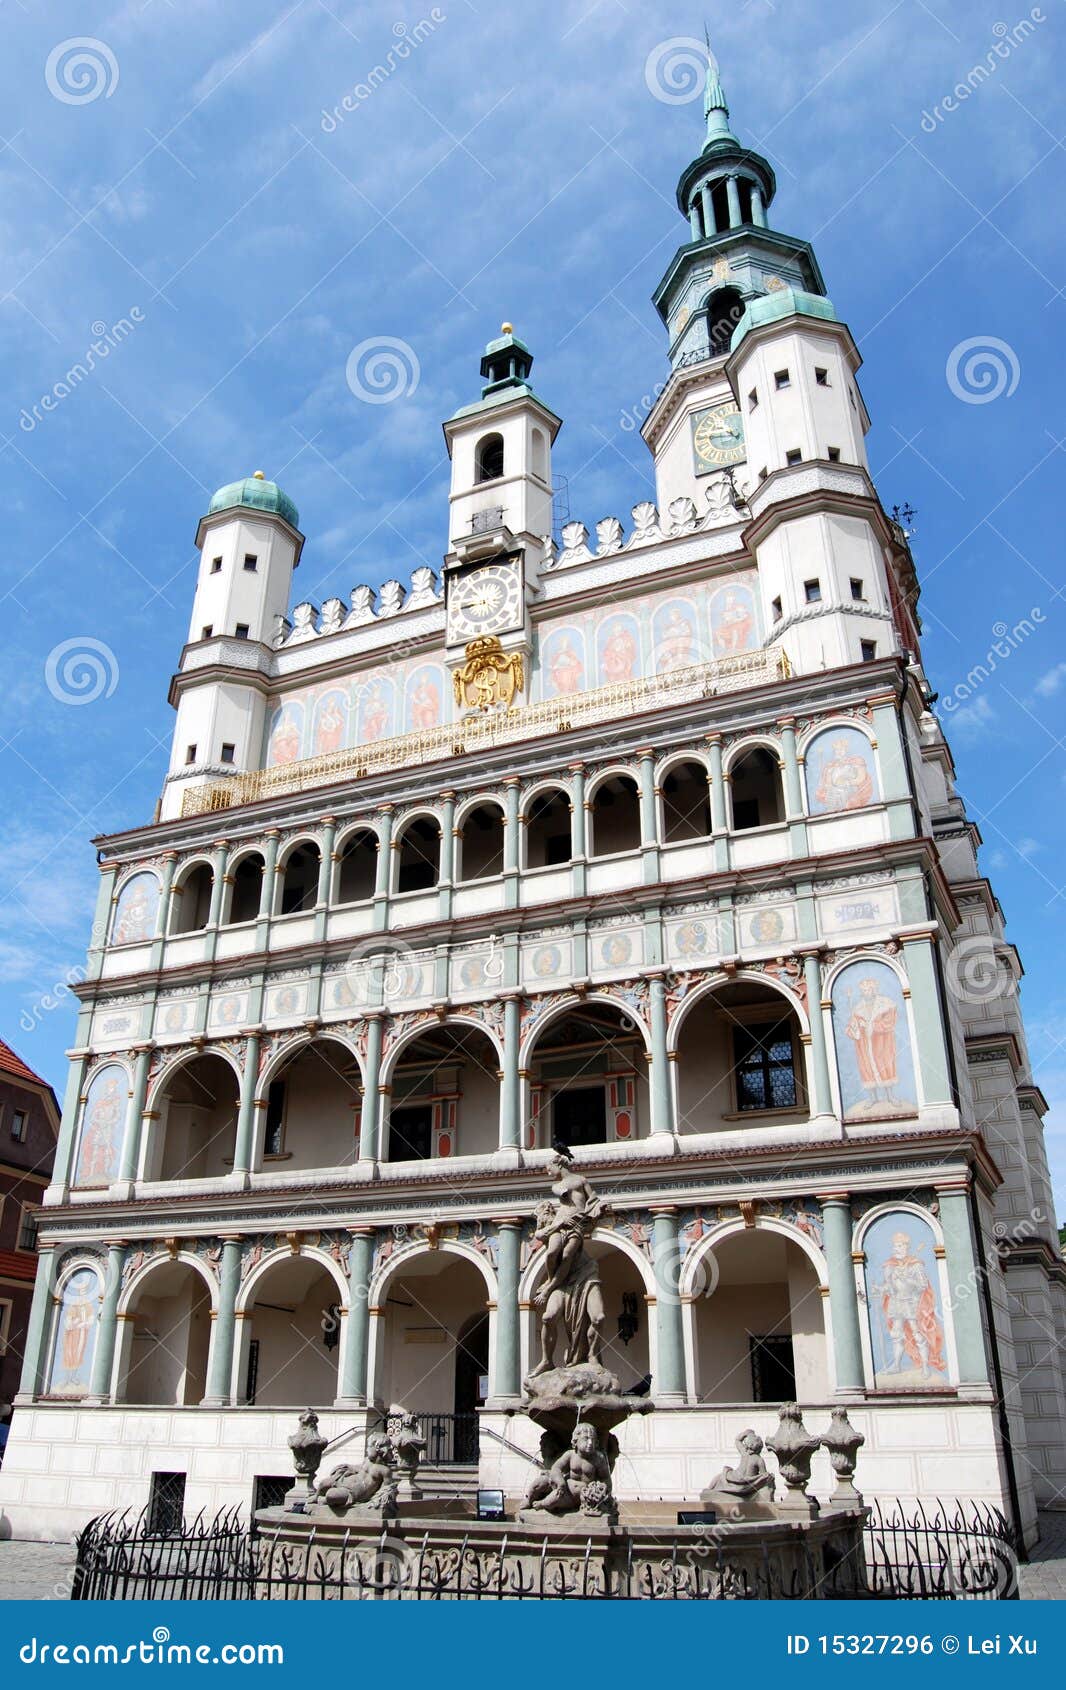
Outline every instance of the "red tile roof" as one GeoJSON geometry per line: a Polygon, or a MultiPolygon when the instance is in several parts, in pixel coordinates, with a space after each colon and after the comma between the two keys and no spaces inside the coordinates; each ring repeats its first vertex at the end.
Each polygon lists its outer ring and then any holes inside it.
{"type": "Polygon", "coordinates": [[[17,1078],[30,1081],[40,1085],[48,1085],[43,1079],[25,1064],[19,1056],[0,1038],[0,1071],[6,1072],[17,1078]]]}
{"type": "Polygon", "coordinates": [[[35,1253],[8,1251],[0,1251],[0,1278],[12,1278],[31,1282],[36,1278],[37,1258],[35,1253]]]}

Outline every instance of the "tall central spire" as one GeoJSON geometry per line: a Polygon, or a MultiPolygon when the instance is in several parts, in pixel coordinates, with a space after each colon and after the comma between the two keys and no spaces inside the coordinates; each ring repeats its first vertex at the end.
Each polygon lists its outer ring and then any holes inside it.
{"type": "Polygon", "coordinates": [[[729,112],[717,62],[710,48],[710,44],[705,31],[708,59],[704,99],[704,113],[706,121],[706,134],[704,151],[722,142],[734,146],[740,143],[729,127],[729,112]]]}

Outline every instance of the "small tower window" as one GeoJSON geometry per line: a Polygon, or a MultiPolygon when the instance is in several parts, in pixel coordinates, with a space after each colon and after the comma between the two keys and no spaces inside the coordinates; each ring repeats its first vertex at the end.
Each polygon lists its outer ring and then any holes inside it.
{"type": "Polygon", "coordinates": [[[776,371],[774,377],[775,385],[776,389],[781,390],[790,387],[790,374],[788,369],[776,371]]]}
{"type": "Polygon", "coordinates": [[[728,352],[732,335],[744,312],[744,301],[738,289],[731,287],[725,287],[717,290],[711,295],[707,303],[708,337],[711,357],[725,356],[728,352]]]}
{"type": "Polygon", "coordinates": [[[864,598],[864,585],[862,579],[852,577],[850,581],[851,598],[856,601],[862,601],[864,598]]]}
{"type": "Polygon", "coordinates": [[[789,466],[794,466],[802,462],[802,451],[798,448],[794,448],[786,451],[786,464],[789,466]]]}
{"type": "Polygon", "coordinates": [[[782,604],[782,599],[776,596],[771,603],[772,615],[775,622],[781,620],[783,615],[782,604]]]}
{"type": "Polygon", "coordinates": [[[256,554],[246,554],[243,561],[243,567],[245,571],[252,572],[256,572],[258,565],[258,559],[256,554]]]}
{"type": "Polygon", "coordinates": [[[212,637],[213,633],[213,624],[206,624],[202,628],[201,638],[206,640],[212,637]]]}
{"type": "Polygon", "coordinates": [[[11,1139],[16,1142],[25,1142],[27,1135],[27,1115],[26,1111],[15,1109],[12,1114],[10,1132],[11,1139]]]}
{"type": "Polygon", "coordinates": [[[717,232],[723,232],[731,227],[729,208],[728,191],[724,180],[719,180],[713,186],[711,192],[712,208],[717,232]]]}
{"type": "Polygon", "coordinates": [[[804,582],[804,588],[805,598],[807,603],[817,603],[821,601],[822,595],[820,583],[819,579],[812,579],[804,582]]]}
{"type": "Polygon", "coordinates": [[[876,660],[876,641],[864,640],[860,642],[861,659],[864,663],[876,660]]]}
{"type": "Polygon", "coordinates": [[[237,623],[235,630],[235,638],[244,640],[248,639],[250,631],[250,625],[246,623],[237,623]]]}
{"type": "Polygon", "coordinates": [[[541,429],[532,429],[532,471],[542,481],[547,482],[548,476],[548,457],[546,436],[541,429]]]}
{"type": "Polygon", "coordinates": [[[475,478],[478,483],[489,481],[502,477],[504,470],[504,444],[502,435],[495,433],[485,437],[478,443],[475,466],[475,478]]]}
{"type": "Polygon", "coordinates": [[[210,574],[217,574],[221,572],[222,566],[222,557],[218,556],[211,559],[210,574]]]}
{"type": "Polygon", "coordinates": [[[760,483],[765,481],[768,476],[768,471],[766,467],[762,467],[758,473],[758,479],[760,483]]]}
{"type": "Polygon", "coordinates": [[[235,744],[230,742],[223,742],[221,749],[221,762],[232,764],[235,760],[235,744]]]}
{"type": "Polygon", "coordinates": [[[827,368],[815,367],[815,376],[816,384],[822,387],[830,386],[827,368]]]}
{"type": "Polygon", "coordinates": [[[827,448],[828,461],[836,463],[840,461],[840,447],[831,446],[827,448]]]}
{"type": "Polygon", "coordinates": [[[757,388],[753,388],[749,393],[748,398],[750,412],[755,410],[758,406],[759,401],[757,388]]]}
{"type": "Polygon", "coordinates": [[[186,765],[191,765],[195,763],[196,758],[197,747],[195,743],[187,746],[185,759],[186,765]]]}
{"type": "Polygon", "coordinates": [[[752,215],[752,183],[744,178],[738,178],[738,191],[742,223],[751,224],[753,220],[752,215]]]}

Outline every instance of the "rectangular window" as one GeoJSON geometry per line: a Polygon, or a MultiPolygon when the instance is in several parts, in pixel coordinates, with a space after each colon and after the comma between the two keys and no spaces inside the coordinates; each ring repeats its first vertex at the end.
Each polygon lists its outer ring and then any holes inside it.
{"type": "Polygon", "coordinates": [[[195,764],[197,748],[196,744],[191,744],[187,746],[185,761],[187,765],[195,764]]]}
{"type": "Polygon", "coordinates": [[[752,1379],[752,1401],[758,1403],[779,1403],[793,1400],[797,1391],[792,1335],[775,1334],[763,1336],[749,1333],[749,1355],[752,1379]]]}
{"type": "Polygon", "coordinates": [[[237,623],[235,630],[235,637],[244,640],[248,639],[251,625],[243,623],[237,623]]]}
{"type": "Polygon", "coordinates": [[[738,1112],[791,1108],[797,1105],[794,1053],[790,1027],[787,1021],[733,1027],[734,1063],[738,1112]]]}
{"type": "Polygon", "coordinates": [[[749,410],[753,411],[759,404],[757,388],[753,388],[749,393],[748,398],[749,406],[749,410]]]}
{"type": "Polygon", "coordinates": [[[558,1092],[553,1100],[552,1109],[553,1140],[571,1146],[604,1143],[607,1136],[606,1091],[602,1085],[569,1087],[558,1092]]]}
{"type": "Polygon", "coordinates": [[[783,614],[782,607],[782,601],[780,597],[775,597],[772,601],[772,610],[773,618],[775,622],[781,619],[783,614]]]}
{"type": "Polygon", "coordinates": [[[820,584],[818,579],[804,581],[804,590],[805,598],[807,603],[817,603],[821,601],[822,596],[820,584]]]}
{"type": "Polygon", "coordinates": [[[840,448],[833,446],[827,448],[828,461],[836,463],[840,461],[840,448]]]}
{"type": "Polygon", "coordinates": [[[220,573],[222,568],[222,557],[215,557],[211,560],[210,573],[214,574],[220,573]]]}
{"type": "Polygon", "coordinates": [[[864,663],[876,660],[876,642],[865,640],[860,643],[861,659],[864,663]]]}
{"type": "Polygon", "coordinates": [[[206,640],[213,636],[213,624],[207,624],[202,627],[201,638],[206,640]]]}
{"type": "Polygon", "coordinates": [[[13,1140],[20,1143],[25,1142],[27,1135],[27,1127],[28,1119],[26,1111],[17,1109],[12,1112],[10,1135],[13,1140]]]}
{"type": "Polygon", "coordinates": [[[851,598],[855,601],[862,601],[864,597],[864,588],[862,578],[850,578],[850,586],[851,598]]]}
{"type": "Polygon", "coordinates": [[[283,1506],[286,1495],[293,1486],[293,1478],[291,1474],[286,1476],[256,1475],[253,1480],[253,1490],[252,1509],[253,1515],[260,1510],[267,1508],[277,1508],[283,1506]]]}
{"type": "Polygon", "coordinates": [[[224,742],[221,748],[221,761],[225,763],[233,763],[235,759],[235,744],[228,742],[224,742]]]}
{"type": "Polygon", "coordinates": [[[432,1138],[433,1105],[427,1103],[400,1106],[391,1109],[389,1135],[389,1161],[410,1161],[428,1159],[433,1155],[432,1138]]]}
{"type": "Polygon", "coordinates": [[[149,1533],[164,1536],[181,1533],[183,1521],[186,1476],[184,1472],[156,1472],[151,1475],[148,1509],[147,1529],[149,1533]]]}
{"type": "Polygon", "coordinates": [[[245,554],[243,562],[243,567],[245,571],[252,572],[256,572],[258,565],[258,559],[256,554],[245,554]]]}
{"type": "Polygon", "coordinates": [[[791,467],[796,465],[802,462],[802,451],[798,448],[793,448],[786,451],[786,464],[791,467]]]}
{"type": "Polygon", "coordinates": [[[17,1249],[29,1251],[36,1251],[38,1236],[37,1211],[27,1205],[23,1205],[21,1214],[19,1230],[17,1240],[17,1249]]]}
{"type": "Polygon", "coordinates": [[[815,367],[815,376],[816,384],[823,387],[829,387],[828,371],[825,368],[815,367]]]}
{"type": "Polygon", "coordinates": [[[268,1091],[264,1148],[265,1156],[280,1155],[283,1149],[286,1088],[284,1080],[276,1080],[270,1084],[268,1091]]]}
{"type": "Polygon", "coordinates": [[[768,473],[767,468],[763,467],[758,473],[758,478],[759,482],[763,482],[767,479],[768,473]]]}
{"type": "Polygon", "coordinates": [[[0,1299],[0,1356],[6,1355],[8,1351],[9,1338],[13,1306],[11,1299],[0,1299]]]}
{"type": "Polygon", "coordinates": [[[779,390],[784,389],[790,386],[790,375],[788,369],[776,371],[774,375],[775,387],[779,390]]]}

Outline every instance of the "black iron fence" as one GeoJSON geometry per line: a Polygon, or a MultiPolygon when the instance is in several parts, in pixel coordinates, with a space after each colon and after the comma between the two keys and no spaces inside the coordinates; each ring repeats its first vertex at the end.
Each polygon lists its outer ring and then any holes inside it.
{"type": "MultiPolygon", "coordinates": [[[[441,1413],[416,1411],[414,1415],[421,1435],[427,1442],[422,1459],[425,1464],[434,1466],[455,1465],[477,1465],[479,1458],[479,1419],[477,1413],[441,1413]]],[[[400,1430],[401,1416],[388,1416],[385,1429],[392,1435],[400,1430]]]]}
{"type": "Polygon", "coordinates": [[[103,1516],[90,1523],[77,1539],[77,1562],[71,1595],[73,1600],[357,1600],[643,1599],[660,1600],[836,1599],[979,1600],[1017,1598],[1017,1544],[1010,1524],[996,1509],[873,1509],[864,1534],[862,1559],[815,1560],[802,1552],[784,1564],[736,1556],[726,1537],[696,1527],[662,1534],[654,1545],[622,1533],[605,1553],[603,1541],[548,1538],[531,1548],[529,1534],[504,1532],[494,1543],[460,1525],[443,1546],[437,1534],[402,1534],[387,1523],[375,1539],[352,1535],[283,1539],[269,1527],[255,1532],[233,1513],[186,1523],[170,1534],[153,1530],[149,1517],[103,1516]]]}

